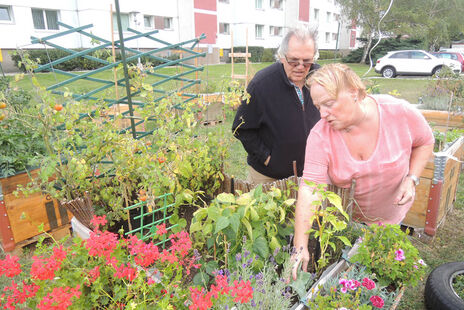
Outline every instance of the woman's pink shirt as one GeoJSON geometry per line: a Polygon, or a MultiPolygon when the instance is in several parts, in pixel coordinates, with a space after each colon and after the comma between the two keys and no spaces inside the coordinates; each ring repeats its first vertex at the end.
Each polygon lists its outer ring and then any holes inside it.
{"type": "Polygon", "coordinates": [[[374,153],[366,160],[357,160],[352,157],[340,132],[334,129],[322,118],[311,131],[307,141],[303,179],[319,183],[333,184],[339,187],[346,188],[350,187],[352,179],[356,179],[355,196],[358,206],[353,207],[353,218],[359,222],[370,223],[378,222],[394,224],[400,223],[412,205],[412,202],[399,206],[394,204],[400,184],[409,171],[409,161],[413,147],[434,144],[434,139],[432,131],[421,113],[407,102],[388,95],[371,95],[378,105],[379,117],[379,133],[374,153]]]}

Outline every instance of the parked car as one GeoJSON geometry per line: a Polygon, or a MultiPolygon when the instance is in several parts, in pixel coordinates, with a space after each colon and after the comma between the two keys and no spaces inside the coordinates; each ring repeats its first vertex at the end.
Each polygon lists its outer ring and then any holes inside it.
{"type": "Polygon", "coordinates": [[[463,54],[459,52],[445,51],[441,51],[432,53],[434,55],[439,58],[443,58],[455,60],[460,62],[461,64],[461,72],[464,72],[464,56],[463,54]]]}
{"type": "Polygon", "coordinates": [[[447,66],[457,73],[461,73],[461,64],[457,61],[451,59],[439,58],[423,50],[400,50],[398,51],[393,51],[389,52],[383,57],[377,60],[375,71],[386,78],[391,78],[397,75],[438,75],[443,66],[447,66]]]}

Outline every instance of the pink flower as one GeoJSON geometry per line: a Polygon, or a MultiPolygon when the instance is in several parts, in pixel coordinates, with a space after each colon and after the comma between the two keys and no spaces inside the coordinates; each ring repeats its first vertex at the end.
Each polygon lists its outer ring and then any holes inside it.
{"type": "Polygon", "coordinates": [[[425,264],[424,260],[420,259],[419,258],[418,263],[422,265],[422,266],[426,266],[426,262],[425,264]]]}
{"type": "Polygon", "coordinates": [[[364,286],[367,290],[371,290],[375,288],[376,286],[374,281],[369,279],[370,278],[364,277],[366,278],[363,278],[362,286],[364,286]]]}
{"type": "Polygon", "coordinates": [[[342,278],[339,280],[339,284],[342,285],[341,291],[342,293],[346,293],[347,292],[347,288],[348,280],[342,278]]]}
{"type": "Polygon", "coordinates": [[[163,224],[159,225],[156,226],[157,230],[157,234],[160,236],[165,235],[163,234],[167,234],[166,225],[164,222],[163,224]]]}
{"type": "Polygon", "coordinates": [[[18,261],[19,261],[19,257],[15,256],[6,255],[5,259],[4,260],[0,260],[0,276],[4,275],[7,277],[13,277],[20,274],[21,272],[21,267],[18,261]]]}
{"type": "Polygon", "coordinates": [[[404,260],[405,259],[404,252],[402,249],[397,249],[399,250],[395,251],[395,256],[396,254],[395,260],[400,261],[404,260]]]}
{"type": "Polygon", "coordinates": [[[106,216],[107,215],[102,215],[104,216],[94,216],[92,220],[91,219],[91,224],[97,229],[99,229],[99,226],[103,226],[107,223],[106,216]]]}
{"type": "Polygon", "coordinates": [[[374,295],[375,296],[371,296],[369,300],[371,301],[373,306],[377,308],[382,308],[384,305],[384,301],[380,296],[374,295]]]}

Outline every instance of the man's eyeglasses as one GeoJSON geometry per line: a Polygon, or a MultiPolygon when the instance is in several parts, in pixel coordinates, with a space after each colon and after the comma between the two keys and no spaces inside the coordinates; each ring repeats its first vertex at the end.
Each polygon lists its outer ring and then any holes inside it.
{"type": "Polygon", "coordinates": [[[288,64],[293,67],[296,67],[301,64],[302,65],[307,69],[308,68],[312,65],[313,61],[314,60],[307,59],[303,59],[303,60],[291,58],[289,59],[285,54],[285,58],[288,64]]]}

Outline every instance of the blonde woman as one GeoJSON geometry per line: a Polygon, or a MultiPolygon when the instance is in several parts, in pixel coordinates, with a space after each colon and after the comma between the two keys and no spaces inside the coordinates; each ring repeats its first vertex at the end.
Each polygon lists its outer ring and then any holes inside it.
{"type": "Polygon", "coordinates": [[[353,219],[361,223],[370,224],[377,222],[397,224],[402,221],[412,204],[415,196],[415,187],[418,183],[420,175],[433,150],[434,138],[431,130],[421,113],[405,101],[386,95],[367,95],[365,87],[360,78],[348,66],[341,64],[329,64],[314,72],[307,82],[313,102],[320,112],[321,119],[312,130],[307,140],[306,148],[311,151],[306,153],[303,179],[300,185],[295,215],[295,230],[294,245],[297,253],[293,256],[294,262],[293,276],[295,280],[299,267],[306,271],[309,259],[307,230],[312,226],[309,220],[315,208],[310,203],[317,198],[310,187],[303,180],[334,185],[345,188],[349,187],[354,178],[356,182],[355,197],[357,204],[353,211],[353,219]]]}

